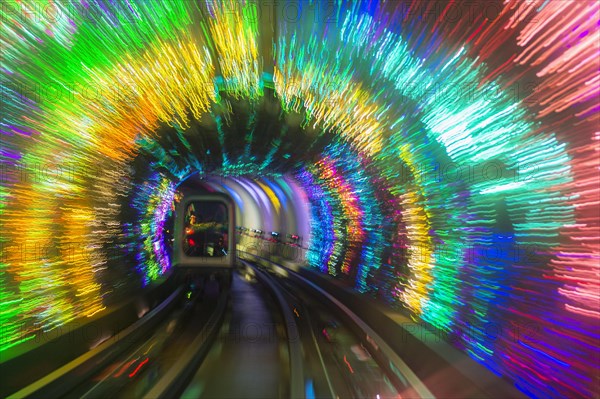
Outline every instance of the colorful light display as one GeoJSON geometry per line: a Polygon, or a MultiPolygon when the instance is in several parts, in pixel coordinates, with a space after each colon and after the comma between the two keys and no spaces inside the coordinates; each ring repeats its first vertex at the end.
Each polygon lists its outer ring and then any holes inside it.
{"type": "Polygon", "coordinates": [[[131,205],[138,213],[134,219],[135,223],[129,226],[125,231],[130,243],[128,251],[136,260],[138,272],[143,276],[144,286],[165,273],[171,265],[165,242],[165,222],[174,202],[175,186],[171,181],[163,176],[156,175],[151,177],[142,184],[135,193],[131,205]],[[143,241],[138,240],[143,236],[143,241]]]}
{"type": "Polygon", "coordinates": [[[308,263],[319,270],[349,281],[359,292],[374,293],[402,307],[412,316],[458,338],[453,343],[498,374],[508,377],[523,391],[534,397],[597,396],[600,304],[599,154],[600,10],[596,1],[508,0],[504,2],[364,1],[304,2],[293,19],[285,2],[255,13],[263,5],[242,1],[160,1],[136,2],[23,0],[2,3],[0,11],[2,102],[1,136],[0,235],[0,320],[4,329],[0,351],[80,317],[89,317],[102,311],[109,284],[101,279],[121,256],[132,255],[137,279],[146,285],[171,268],[163,239],[165,219],[179,181],[195,172],[272,178],[256,185],[277,212],[285,210],[281,175],[293,176],[304,187],[312,212],[308,263]],[[308,136],[301,149],[285,144],[308,136]],[[325,136],[331,145],[319,145],[325,136]]]}

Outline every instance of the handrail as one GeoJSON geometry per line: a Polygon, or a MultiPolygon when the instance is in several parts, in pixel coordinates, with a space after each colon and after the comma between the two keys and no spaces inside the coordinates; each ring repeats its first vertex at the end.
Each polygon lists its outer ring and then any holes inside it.
{"type": "Polygon", "coordinates": [[[286,326],[288,341],[290,376],[290,398],[305,398],[305,391],[303,367],[302,348],[299,338],[299,331],[295,319],[288,303],[281,291],[283,290],[265,273],[253,267],[248,262],[241,260],[247,267],[251,267],[254,270],[261,281],[268,286],[275,296],[284,318],[286,326]]]}
{"type": "Polygon", "coordinates": [[[238,255],[248,255],[269,263],[275,268],[285,270],[290,277],[306,285],[327,299],[330,303],[336,307],[365,335],[365,339],[370,347],[378,351],[389,361],[389,364],[380,364],[383,369],[392,373],[390,380],[395,383],[396,389],[400,392],[405,389],[404,385],[403,377],[415,393],[423,398],[435,398],[432,393],[409,367],[383,339],[366,323],[345,305],[330,294],[309,280],[292,270],[260,256],[242,251],[238,251],[238,255]]]}
{"type": "Polygon", "coordinates": [[[7,398],[21,398],[31,396],[50,398],[63,396],[83,380],[96,372],[109,361],[132,345],[135,340],[157,324],[162,319],[162,315],[171,310],[176,303],[176,299],[180,296],[183,288],[179,287],[166,299],[159,305],[129,327],[117,334],[116,338],[110,339],[40,379],[12,394],[7,398]]]}

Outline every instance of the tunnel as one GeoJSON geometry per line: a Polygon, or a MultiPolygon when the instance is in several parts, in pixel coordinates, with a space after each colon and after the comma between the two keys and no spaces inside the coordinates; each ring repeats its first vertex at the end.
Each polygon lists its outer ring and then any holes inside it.
{"type": "MultiPolygon", "coordinates": [[[[350,0],[9,0],[1,2],[0,239],[0,366],[2,397],[297,397],[424,397],[472,397],[591,398],[600,396],[600,6],[592,0],[396,0],[392,1],[350,0]],[[175,266],[172,254],[175,207],[188,191],[229,195],[235,205],[237,267],[218,271],[219,298],[196,299],[198,282],[175,266]],[[233,343],[216,344],[225,330],[253,314],[270,328],[258,333],[247,323],[233,343]],[[83,388],[112,383],[102,395],[83,388]],[[240,369],[227,381],[220,371],[240,369]],[[188,341],[167,338],[176,330],[188,341]],[[157,382],[172,378],[162,393],[157,382]],[[122,353],[101,364],[117,347],[122,353]],[[197,357],[190,352],[201,337],[197,357]]],[[[216,275],[207,266],[202,281],[205,297],[216,275]]]]}

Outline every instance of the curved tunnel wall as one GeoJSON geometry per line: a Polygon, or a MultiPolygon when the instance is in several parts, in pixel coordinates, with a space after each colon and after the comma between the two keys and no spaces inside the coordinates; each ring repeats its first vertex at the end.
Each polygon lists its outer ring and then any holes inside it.
{"type": "Polygon", "coordinates": [[[598,187],[598,7],[594,2],[542,1],[503,3],[377,2],[281,2],[267,11],[250,2],[145,2],[141,3],[77,2],[10,2],[2,4],[2,187],[1,195],[2,249],[0,284],[4,350],[72,320],[102,312],[109,297],[134,284],[148,284],[170,268],[163,237],[164,224],[179,182],[192,173],[232,176],[238,195],[258,198],[247,218],[269,229],[288,227],[291,211],[265,219],[264,213],[277,213],[277,201],[295,201],[276,180],[288,175],[301,186],[310,207],[308,264],[351,282],[356,288],[405,308],[414,317],[449,333],[457,347],[496,372],[512,379],[523,392],[540,397],[592,395],[597,384],[599,298],[598,187]]]}
{"type": "Polygon", "coordinates": [[[262,230],[267,236],[272,232],[278,232],[285,238],[285,234],[295,234],[308,241],[310,232],[310,214],[303,187],[291,176],[282,176],[270,178],[251,178],[238,176],[234,177],[219,177],[209,176],[203,179],[208,187],[212,190],[229,194],[236,204],[236,225],[252,230],[262,230]]]}

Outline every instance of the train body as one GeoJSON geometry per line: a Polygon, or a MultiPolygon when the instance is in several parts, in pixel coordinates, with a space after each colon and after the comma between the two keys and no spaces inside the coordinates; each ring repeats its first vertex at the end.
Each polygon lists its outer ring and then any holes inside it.
{"type": "Polygon", "coordinates": [[[235,267],[236,255],[235,204],[231,197],[222,193],[199,193],[185,193],[175,208],[173,251],[173,264],[176,269],[208,269],[221,268],[229,269],[235,267]]]}

